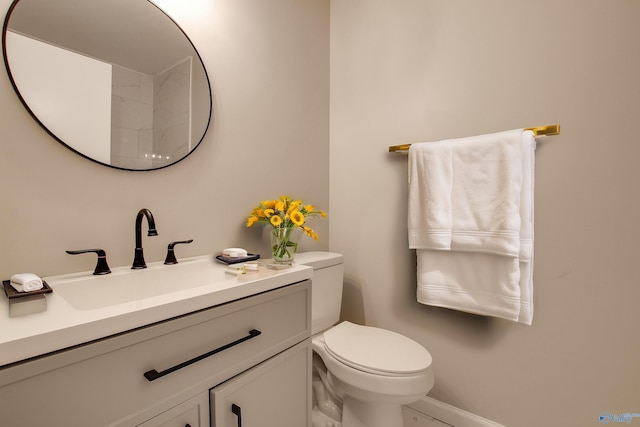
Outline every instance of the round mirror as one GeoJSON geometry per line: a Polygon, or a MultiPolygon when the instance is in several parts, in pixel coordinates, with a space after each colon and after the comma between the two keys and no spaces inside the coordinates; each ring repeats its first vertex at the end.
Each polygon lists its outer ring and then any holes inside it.
{"type": "Polygon", "coordinates": [[[8,11],[3,27],[3,52],[5,64],[16,93],[37,122],[56,139],[77,153],[96,162],[119,169],[134,170],[151,170],[163,168],[182,160],[198,146],[209,126],[211,118],[211,91],[205,68],[191,41],[175,22],[149,0],[14,0],[8,11]]]}

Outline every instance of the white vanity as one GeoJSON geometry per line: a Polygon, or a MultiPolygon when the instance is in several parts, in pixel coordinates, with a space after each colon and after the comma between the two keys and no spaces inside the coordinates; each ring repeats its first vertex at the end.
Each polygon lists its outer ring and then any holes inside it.
{"type": "Polygon", "coordinates": [[[311,403],[311,354],[310,339],[311,267],[297,266],[284,270],[261,269],[236,276],[223,273],[225,267],[208,256],[185,260],[174,266],[151,264],[147,270],[114,269],[112,275],[99,277],[86,273],[45,278],[53,290],[47,297],[47,311],[9,319],[6,300],[2,302],[0,310],[0,410],[2,425],[19,426],[59,425],[94,426],[231,426],[298,427],[310,425],[311,403]],[[182,286],[161,288],[176,280],[182,281],[182,286]],[[94,301],[95,293],[110,291],[94,301]]]}

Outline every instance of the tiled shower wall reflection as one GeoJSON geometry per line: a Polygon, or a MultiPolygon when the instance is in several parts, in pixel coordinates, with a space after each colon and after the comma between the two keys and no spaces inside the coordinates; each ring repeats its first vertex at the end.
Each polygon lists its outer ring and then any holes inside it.
{"type": "Polygon", "coordinates": [[[190,87],[191,63],[190,58],[155,76],[151,76],[114,65],[112,73],[112,107],[111,164],[118,167],[135,169],[154,168],[173,162],[187,153],[189,148],[190,126],[190,87]]]}
{"type": "Polygon", "coordinates": [[[170,69],[154,77],[154,94],[153,135],[153,148],[162,157],[153,159],[154,167],[162,166],[162,164],[170,163],[185,156],[190,150],[190,140],[191,64],[191,57],[170,69]]]}

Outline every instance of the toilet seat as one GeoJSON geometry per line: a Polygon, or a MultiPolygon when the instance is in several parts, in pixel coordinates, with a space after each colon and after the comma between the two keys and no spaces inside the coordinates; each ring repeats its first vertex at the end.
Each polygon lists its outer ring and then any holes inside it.
{"type": "Polygon", "coordinates": [[[367,326],[358,325],[345,321],[335,326],[323,334],[325,348],[330,355],[342,363],[357,370],[373,374],[388,376],[411,376],[426,371],[431,366],[432,360],[431,355],[422,345],[407,337],[388,330],[367,326]]]}

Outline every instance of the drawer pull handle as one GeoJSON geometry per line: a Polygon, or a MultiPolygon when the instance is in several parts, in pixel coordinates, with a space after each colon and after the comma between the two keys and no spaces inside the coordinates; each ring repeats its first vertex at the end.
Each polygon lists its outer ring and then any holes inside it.
{"type": "Polygon", "coordinates": [[[261,331],[255,329],[249,330],[249,335],[219,347],[211,351],[179,364],[160,372],[154,369],[151,370],[144,373],[145,378],[149,381],[153,381],[164,376],[174,372],[213,355],[221,352],[260,335],[261,331]]]}
{"type": "Polygon", "coordinates": [[[234,404],[232,404],[232,411],[237,417],[237,427],[242,427],[241,410],[241,409],[238,405],[234,404]]]}

